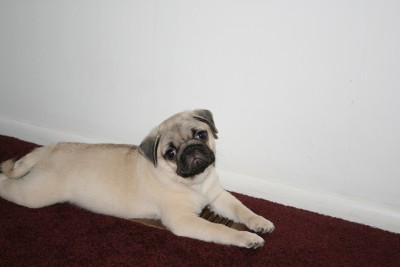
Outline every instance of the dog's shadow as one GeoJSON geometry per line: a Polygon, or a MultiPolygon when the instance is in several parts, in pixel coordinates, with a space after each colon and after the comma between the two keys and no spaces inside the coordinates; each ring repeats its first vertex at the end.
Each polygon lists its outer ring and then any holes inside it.
{"type": "MultiPolygon", "coordinates": [[[[227,218],[225,218],[213,212],[207,205],[202,211],[199,216],[200,217],[208,221],[213,223],[222,224],[228,227],[241,231],[250,231],[244,224],[238,223],[235,222],[227,218]]],[[[149,219],[141,218],[132,218],[131,221],[140,223],[148,226],[157,228],[162,229],[166,229],[166,227],[162,224],[160,220],[149,219]]]]}

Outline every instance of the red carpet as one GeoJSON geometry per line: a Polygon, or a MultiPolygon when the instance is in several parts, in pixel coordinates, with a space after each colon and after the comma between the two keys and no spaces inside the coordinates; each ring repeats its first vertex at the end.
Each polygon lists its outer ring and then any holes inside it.
{"type": "MultiPolygon", "coordinates": [[[[263,200],[236,194],[238,198],[253,210],[274,222],[276,229],[272,235],[264,237],[266,241],[263,248],[256,250],[251,250],[214,244],[175,236],[168,231],[149,227],[125,220],[91,213],[68,204],[59,204],[40,209],[28,209],[0,199],[0,266],[400,266],[400,235],[376,229],[370,227],[285,206],[263,200]]],[[[8,137],[0,136],[0,161],[22,156],[38,145],[8,137]]]]}

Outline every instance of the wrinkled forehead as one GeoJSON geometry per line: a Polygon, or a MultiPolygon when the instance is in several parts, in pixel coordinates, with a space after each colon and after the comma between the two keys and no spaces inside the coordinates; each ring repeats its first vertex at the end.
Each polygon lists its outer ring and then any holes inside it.
{"type": "Polygon", "coordinates": [[[200,130],[204,130],[208,129],[208,125],[198,120],[191,118],[182,118],[182,117],[177,120],[166,121],[161,125],[159,129],[161,134],[161,138],[162,146],[172,142],[176,146],[185,141],[193,137],[194,133],[200,130]]]}
{"type": "Polygon", "coordinates": [[[162,126],[163,129],[160,129],[162,133],[165,137],[167,139],[175,139],[181,135],[182,139],[186,139],[191,136],[192,136],[193,131],[199,130],[201,128],[199,127],[206,128],[202,124],[207,125],[195,119],[193,119],[184,118],[176,121],[170,121],[162,126]]]}

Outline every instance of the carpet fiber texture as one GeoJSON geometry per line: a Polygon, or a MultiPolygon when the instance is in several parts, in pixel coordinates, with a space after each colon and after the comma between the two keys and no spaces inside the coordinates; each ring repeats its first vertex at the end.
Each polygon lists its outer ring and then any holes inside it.
{"type": "MultiPolygon", "coordinates": [[[[176,236],[166,230],[150,227],[127,220],[92,213],[72,205],[64,203],[38,209],[29,209],[0,199],[0,266],[400,266],[400,235],[358,224],[302,210],[239,194],[235,194],[242,202],[254,211],[274,222],[276,229],[271,235],[264,236],[266,242],[262,248],[255,250],[226,246],[176,236]]],[[[18,158],[31,151],[37,145],[10,137],[0,136],[0,161],[12,158],[18,158]]]]}

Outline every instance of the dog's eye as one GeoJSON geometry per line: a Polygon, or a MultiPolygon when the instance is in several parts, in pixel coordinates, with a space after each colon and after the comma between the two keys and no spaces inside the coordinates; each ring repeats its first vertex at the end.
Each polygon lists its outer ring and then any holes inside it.
{"type": "Polygon", "coordinates": [[[166,151],[165,155],[167,159],[168,158],[170,160],[174,159],[177,153],[177,152],[175,148],[170,148],[166,151]]]}
{"type": "Polygon", "coordinates": [[[208,135],[207,131],[203,130],[196,132],[195,137],[196,139],[203,140],[207,140],[208,136],[208,135]]]}

